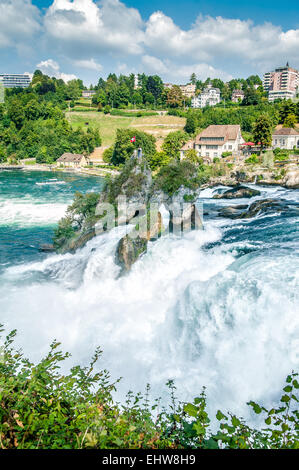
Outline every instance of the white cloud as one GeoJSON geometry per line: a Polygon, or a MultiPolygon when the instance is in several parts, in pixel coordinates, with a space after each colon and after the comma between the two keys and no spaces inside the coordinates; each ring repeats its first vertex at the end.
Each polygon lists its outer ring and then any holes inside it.
{"type": "Polygon", "coordinates": [[[150,17],[146,25],[145,38],[145,43],[148,49],[160,56],[175,58],[181,60],[219,61],[232,60],[237,64],[239,60],[261,67],[282,62],[287,58],[291,61],[298,62],[299,37],[299,30],[290,30],[284,33],[281,28],[268,23],[256,26],[251,20],[244,21],[237,19],[228,19],[220,17],[213,18],[209,16],[204,17],[200,15],[193,26],[188,30],[183,30],[176,25],[171,18],[160,12],[155,12],[150,17]]]}
{"type": "Polygon", "coordinates": [[[167,67],[162,60],[159,59],[153,56],[145,55],[142,58],[142,63],[145,67],[148,72],[158,74],[163,74],[167,72],[167,67]]]}
{"type": "Polygon", "coordinates": [[[77,78],[76,75],[72,74],[68,74],[61,72],[60,73],[60,68],[59,64],[55,61],[51,59],[46,59],[48,60],[42,61],[35,66],[45,74],[49,75],[51,77],[56,77],[56,78],[64,80],[66,82],[77,78]]]}
{"type": "MultiPolygon", "coordinates": [[[[0,0],[0,48],[16,47],[21,58],[29,57],[33,50],[37,57],[52,57],[60,63],[68,63],[78,68],[78,75],[91,79],[99,72],[114,72],[129,73],[136,70],[163,75],[166,80],[183,81],[194,71],[199,77],[218,76],[225,80],[233,76],[243,76],[250,73],[262,73],[288,61],[293,67],[298,67],[299,29],[282,30],[281,26],[276,26],[270,23],[256,24],[250,20],[232,19],[199,15],[195,21],[189,28],[183,29],[174,22],[172,18],[159,11],[153,12],[145,22],[137,9],[128,7],[120,0],[54,0],[50,7],[43,12],[31,4],[32,0],[0,0]]],[[[28,59],[22,66],[29,68],[28,59]]]]}
{"type": "Polygon", "coordinates": [[[79,67],[83,68],[100,72],[103,68],[102,65],[96,62],[95,59],[92,58],[88,60],[74,60],[73,63],[78,67],[79,67]]]}
{"type": "Polygon", "coordinates": [[[61,50],[67,51],[70,56],[75,56],[79,59],[83,59],[86,54],[95,53],[135,55],[142,52],[141,43],[144,35],[143,30],[143,22],[137,9],[129,8],[118,0],[102,0],[101,5],[97,4],[92,0],[55,0],[49,8],[45,17],[45,28],[50,41],[54,40],[57,47],[61,50]]]}
{"type": "Polygon", "coordinates": [[[210,65],[205,63],[196,63],[188,65],[184,65],[182,64],[178,66],[177,63],[169,60],[162,61],[156,57],[146,55],[142,57],[142,63],[148,73],[158,74],[172,80],[175,83],[179,83],[188,82],[192,73],[197,75],[198,79],[205,80],[209,77],[212,78],[219,78],[225,81],[232,79],[232,75],[227,73],[220,69],[217,69],[210,65]]]}
{"type": "Polygon", "coordinates": [[[40,14],[39,9],[32,5],[31,0],[0,0],[0,48],[14,47],[21,48],[25,47],[25,44],[33,38],[41,29],[40,22],[40,14]]]}

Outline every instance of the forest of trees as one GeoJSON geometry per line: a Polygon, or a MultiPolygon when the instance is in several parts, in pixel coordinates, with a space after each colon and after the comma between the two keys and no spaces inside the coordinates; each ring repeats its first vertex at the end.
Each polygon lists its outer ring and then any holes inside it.
{"type": "Polygon", "coordinates": [[[43,75],[40,71],[36,71],[30,87],[23,89],[18,88],[6,90],[5,104],[0,104],[0,162],[8,159],[13,162],[26,158],[36,158],[37,163],[52,163],[65,152],[69,152],[89,154],[96,146],[101,144],[101,139],[98,131],[87,128],[86,132],[84,129],[73,130],[63,114],[67,106],[67,101],[77,99],[82,93],[83,83],[79,80],[72,80],[66,84],[60,80],[43,75]]]}
{"type": "MultiPolygon", "coordinates": [[[[258,76],[251,76],[246,79],[234,79],[226,83],[219,79],[208,79],[204,82],[197,79],[194,73],[190,78],[190,83],[196,84],[196,92],[200,92],[209,82],[220,89],[223,101],[218,105],[195,110],[189,107],[191,101],[183,96],[181,88],[176,85],[169,89],[164,87],[162,79],[158,75],[148,76],[142,74],[138,75],[137,84],[134,74],[128,76],[111,74],[106,79],[100,78],[96,86],[89,87],[96,92],[92,99],[99,112],[109,113],[112,108],[158,108],[168,110],[168,113],[186,118],[185,135],[171,134],[160,152],[155,152],[155,139],[147,134],[134,130],[118,131],[114,145],[105,152],[105,160],[117,165],[124,162],[128,153],[138,144],[144,146],[152,168],[162,165],[177,152],[177,142],[181,143],[196,132],[212,124],[240,124],[243,132],[251,138],[255,124],[260,115],[266,115],[273,129],[277,124],[282,124],[286,127],[295,127],[299,119],[299,103],[294,103],[290,100],[269,103],[262,88],[262,82],[258,76]],[[246,95],[242,103],[234,103],[230,101],[232,90],[241,87],[246,95]],[[136,140],[135,146],[129,142],[134,133],[136,140]]],[[[25,89],[7,89],[5,95],[5,103],[0,104],[0,162],[7,161],[13,162],[28,158],[35,158],[37,163],[53,163],[65,152],[90,154],[96,146],[101,145],[101,138],[98,131],[87,126],[74,130],[65,117],[65,111],[73,107],[82,94],[82,90],[86,88],[81,80],[77,79],[66,83],[61,79],[51,78],[36,69],[30,86],[25,89]]]]}

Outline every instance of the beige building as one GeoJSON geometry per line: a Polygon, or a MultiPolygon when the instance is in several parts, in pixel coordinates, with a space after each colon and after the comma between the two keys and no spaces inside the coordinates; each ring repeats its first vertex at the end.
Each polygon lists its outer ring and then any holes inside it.
{"type": "Polygon", "coordinates": [[[202,157],[211,161],[216,157],[221,157],[223,152],[230,152],[234,155],[239,155],[241,146],[245,142],[242,136],[240,125],[209,125],[206,129],[196,136],[196,138],[187,142],[181,149],[181,158],[184,158],[186,151],[193,149],[197,152],[198,156],[202,157]]]}
{"type": "Polygon", "coordinates": [[[194,84],[188,84],[186,85],[180,85],[180,88],[184,96],[188,97],[189,98],[193,98],[195,95],[196,89],[196,85],[194,84]]]}
{"type": "Polygon", "coordinates": [[[291,128],[283,128],[283,127],[279,129],[276,129],[272,135],[272,145],[274,149],[276,148],[287,149],[291,150],[294,148],[299,149],[299,131],[295,129],[291,128]]]}
{"type": "Polygon", "coordinates": [[[58,158],[57,163],[58,166],[62,167],[79,168],[88,164],[88,162],[85,156],[80,154],[77,154],[65,153],[60,157],[58,158]]]}
{"type": "Polygon", "coordinates": [[[276,99],[295,99],[299,84],[299,73],[296,69],[289,67],[288,62],[285,67],[280,67],[271,72],[264,73],[263,87],[268,93],[268,100],[273,101],[276,99]]]}

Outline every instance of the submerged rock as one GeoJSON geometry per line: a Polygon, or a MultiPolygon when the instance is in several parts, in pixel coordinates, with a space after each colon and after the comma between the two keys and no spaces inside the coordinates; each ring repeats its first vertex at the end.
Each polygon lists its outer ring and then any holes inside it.
{"type": "Polygon", "coordinates": [[[245,186],[235,186],[237,187],[228,190],[221,194],[217,194],[212,197],[215,199],[225,199],[244,198],[249,198],[260,195],[260,191],[255,189],[249,188],[245,186]]]}
{"type": "Polygon", "coordinates": [[[291,215],[297,215],[299,212],[299,208],[294,204],[287,204],[281,200],[271,199],[265,199],[263,200],[256,201],[249,206],[250,207],[240,205],[238,206],[230,206],[219,209],[218,215],[222,217],[226,217],[234,219],[252,218],[261,213],[286,212],[291,215]],[[246,210],[242,210],[244,207],[246,210]]]}
{"type": "Polygon", "coordinates": [[[44,252],[52,252],[56,251],[54,245],[52,244],[41,244],[39,247],[39,251],[44,252]]]}
{"type": "Polygon", "coordinates": [[[128,272],[131,268],[131,267],[144,252],[145,254],[147,247],[147,239],[139,236],[133,238],[129,235],[124,236],[119,242],[117,246],[116,253],[116,263],[122,268],[122,272],[128,272]]]}

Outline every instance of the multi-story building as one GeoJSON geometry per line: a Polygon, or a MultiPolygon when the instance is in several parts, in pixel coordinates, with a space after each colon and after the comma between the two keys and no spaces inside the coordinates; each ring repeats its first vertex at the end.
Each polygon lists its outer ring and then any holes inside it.
{"type": "Polygon", "coordinates": [[[189,98],[193,98],[195,96],[196,86],[195,84],[188,84],[184,85],[180,85],[180,88],[184,96],[188,97],[189,98]]]}
{"type": "Polygon", "coordinates": [[[181,149],[181,158],[184,158],[185,152],[192,149],[196,151],[199,156],[211,161],[216,157],[221,157],[223,152],[230,152],[234,155],[239,155],[242,144],[245,142],[242,136],[240,125],[209,125],[206,129],[196,136],[196,138],[187,142],[181,149]]]}
{"type": "Polygon", "coordinates": [[[231,101],[238,103],[239,101],[243,101],[244,97],[244,91],[239,89],[234,89],[232,93],[231,101]]]}
{"type": "Polygon", "coordinates": [[[203,108],[208,105],[209,106],[214,106],[219,103],[220,103],[220,91],[218,88],[214,88],[210,83],[197,97],[195,95],[192,99],[191,106],[194,108],[203,108]]]}
{"type": "Polygon", "coordinates": [[[264,73],[263,85],[264,89],[268,92],[268,100],[273,101],[276,99],[290,99],[295,98],[296,94],[299,84],[299,73],[296,69],[289,67],[288,62],[285,67],[280,67],[271,72],[264,73]]]}
{"type": "Polygon", "coordinates": [[[31,77],[27,74],[0,74],[0,80],[2,77],[2,80],[4,88],[11,88],[18,87],[25,88],[29,86],[31,82],[31,77]]]}

